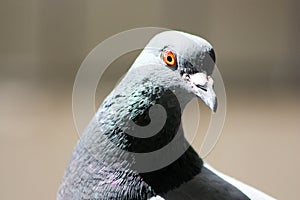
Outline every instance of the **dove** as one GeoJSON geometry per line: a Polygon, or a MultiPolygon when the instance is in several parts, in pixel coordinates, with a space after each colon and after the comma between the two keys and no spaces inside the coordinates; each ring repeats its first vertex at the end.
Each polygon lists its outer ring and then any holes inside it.
{"type": "Polygon", "coordinates": [[[200,199],[211,200],[216,199],[220,200],[275,199],[256,189],[219,172],[203,161],[184,136],[184,131],[181,125],[181,119],[184,108],[194,97],[198,98],[214,112],[217,112],[217,101],[212,74],[215,66],[216,56],[212,45],[200,37],[179,31],[165,31],[154,36],[145,47],[122,79],[105,99],[84,131],[74,150],[58,191],[57,200],[91,199],[110,200],[196,200],[200,199]],[[167,146],[171,147],[162,154],[160,150],[167,146]],[[145,156],[152,152],[157,152],[150,158],[145,156]],[[159,105],[164,109],[155,109],[159,105]],[[156,166],[161,163],[161,167],[156,166]],[[147,169],[143,170],[144,165],[147,169]]]}

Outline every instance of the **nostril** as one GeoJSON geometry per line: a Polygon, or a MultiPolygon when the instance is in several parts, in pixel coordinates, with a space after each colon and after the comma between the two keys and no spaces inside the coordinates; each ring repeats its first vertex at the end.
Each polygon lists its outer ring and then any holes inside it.
{"type": "Polygon", "coordinates": [[[183,74],[182,76],[184,80],[190,80],[190,76],[187,74],[183,74]]]}

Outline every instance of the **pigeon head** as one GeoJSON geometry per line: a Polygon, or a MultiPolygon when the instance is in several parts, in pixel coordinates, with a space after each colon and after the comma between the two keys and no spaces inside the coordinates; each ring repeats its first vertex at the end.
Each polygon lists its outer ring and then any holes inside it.
{"type": "Polygon", "coordinates": [[[212,110],[215,112],[217,108],[217,99],[213,87],[213,80],[211,76],[215,65],[215,54],[211,45],[205,40],[197,36],[177,31],[167,31],[158,34],[151,40],[136,60],[131,69],[131,70],[142,69],[141,72],[155,79],[156,83],[161,85],[166,88],[173,90],[180,88],[184,96],[189,97],[197,96],[212,110]]]}

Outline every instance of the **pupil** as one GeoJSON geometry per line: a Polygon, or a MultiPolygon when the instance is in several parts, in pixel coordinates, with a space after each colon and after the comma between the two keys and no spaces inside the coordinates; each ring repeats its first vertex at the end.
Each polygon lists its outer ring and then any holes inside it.
{"type": "Polygon", "coordinates": [[[170,62],[172,62],[172,60],[173,60],[171,56],[167,56],[167,60],[170,62]]]}

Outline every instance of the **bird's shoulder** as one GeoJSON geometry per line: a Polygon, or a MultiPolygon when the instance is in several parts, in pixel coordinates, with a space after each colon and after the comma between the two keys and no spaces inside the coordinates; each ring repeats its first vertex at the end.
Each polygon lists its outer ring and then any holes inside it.
{"type": "Polygon", "coordinates": [[[237,188],[251,199],[266,200],[274,200],[276,199],[272,197],[257,189],[238,180],[234,178],[224,174],[223,173],[218,171],[205,162],[204,165],[204,166],[220,177],[224,180],[237,188]]]}
{"type": "Polygon", "coordinates": [[[238,189],[204,166],[203,166],[200,173],[191,180],[183,184],[175,190],[168,193],[165,200],[177,200],[181,199],[188,200],[196,200],[200,199],[211,200],[248,200],[250,199],[242,192],[238,189]]]}
{"type": "Polygon", "coordinates": [[[218,171],[206,163],[204,163],[203,167],[200,174],[198,174],[195,178],[184,184],[183,184],[178,188],[168,193],[165,200],[196,200],[200,199],[211,200],[217,199],[218,200],[245,200],[249,199],[256,200],[274,200],[276,199],[246,184],[241,182],[218,171]]]}

